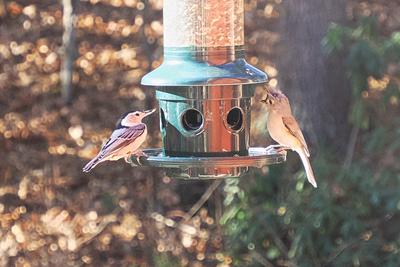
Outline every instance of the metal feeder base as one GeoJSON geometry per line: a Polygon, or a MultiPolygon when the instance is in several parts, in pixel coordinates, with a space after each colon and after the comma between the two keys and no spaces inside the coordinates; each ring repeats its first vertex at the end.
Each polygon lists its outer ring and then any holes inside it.
{"type": "Polygon", "coordinates": [[[244,156],[222,157],[176,157],[164,156],[162,148],[150,149],[144,149],[143,152],[148,156],[140,156],[132,155],[127,161],[133,166],[147,166],[165,168],[167,176],[172,178],[191,179],[209,179],[232,178],[237,178],[246,173],[249,169],[249,167],[254,167],[261,168],[268,165],[281,163],[286,160],[286,151],[279,152],[273,148],[257,147],[250,147],[248,155],[244,156]]]}

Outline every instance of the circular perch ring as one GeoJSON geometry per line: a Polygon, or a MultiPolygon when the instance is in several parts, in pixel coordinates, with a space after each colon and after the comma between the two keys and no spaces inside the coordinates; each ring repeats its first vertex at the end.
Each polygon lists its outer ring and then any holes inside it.
{"type": "Polygon", "coordinates": [[[251,147],[249,150],[249,154],[245,156],[221,157],[216,156],[206,157],[175,157],[165,156],[161,148],[149,149],[144,149],[142,152],[148,156],[140,156],[132,155],[128,162],[133,166],[147,166],[165,168],[169,169],[173,176],[179,178],[192,179],[190,178],[204,179],[227,178],[239,177],[248,171],[248,167],[254,167],[261,168],[265,166],[284,162],[286,159],[286,151],[278,151],[274,149],[262,147],[251,147]]]}

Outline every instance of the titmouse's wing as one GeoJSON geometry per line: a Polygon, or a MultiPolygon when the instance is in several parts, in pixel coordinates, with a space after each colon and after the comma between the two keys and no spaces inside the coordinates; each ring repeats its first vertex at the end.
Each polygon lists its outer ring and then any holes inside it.
{"type": "Polygon", "coordinates": [[[310,155],[309,150],[303,135],[299,126],[297,122],[293,116],[283,116],[282,119],[285,126],[291,134],[295,136],[301,143],[308,158],[310,155]]]}

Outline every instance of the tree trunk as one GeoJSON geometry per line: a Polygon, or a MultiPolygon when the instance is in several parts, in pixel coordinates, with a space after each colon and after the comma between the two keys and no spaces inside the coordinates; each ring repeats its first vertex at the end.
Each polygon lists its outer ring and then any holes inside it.
{"type": "Polygon", "coordinates": [[[63,20],[64,32],[62,40],[63,44],[62,45],[63,61],[60,75],[61,79],[62,87],[62,97],[66,103],[70,103],[72,99],[72,84],[73,66],[76,53],[75,44],[75,40],[74,19],[75,21],[74,9],[76,6],[75,0],[63,0],[63,20]]]}
{"type": "Polygon", "coordinates": [[[347,122],[350,96],[350,89],[345,74],[343,59],[338,57],[328,57],[322,50],[321,41],[325,35],[331,22],[344,23],[346,19],[346,2],[342,0],[288,0],[283,2],[281,25],[281,31],[282,35],[280,57],[278,65],[280,76],[280,86],[285,93],[287,93],[293,107],[295,115],[300,122],[308,140],[314,147],[318,144],[328,144],[341,150],[345,147],[347,140],[349,127],[347,122]]]}

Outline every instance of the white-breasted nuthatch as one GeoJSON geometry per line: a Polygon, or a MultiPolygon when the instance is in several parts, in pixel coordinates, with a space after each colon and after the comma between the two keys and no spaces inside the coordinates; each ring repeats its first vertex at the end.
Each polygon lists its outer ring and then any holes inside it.
{"type": "Polygon", "coordinates": [[[116,128],[111,135],[107,142],[103,146],[97,156],[87,163],[83,169],[83,172],[88,172],[101,162],[108,160],[113,161],[117,160],[121,158],[125,158],[136,152],[137,150],[145,140],[147,135],[147,127],[142,121],[142,119],[156,111],[156,108],[151,110],[143,111],[133,111],[125,113],[118,122],[116,128]]]}

